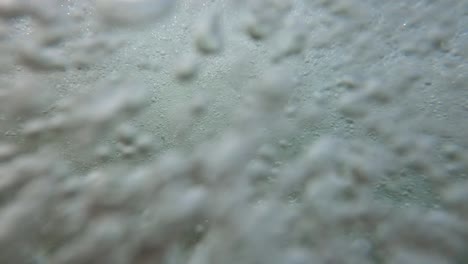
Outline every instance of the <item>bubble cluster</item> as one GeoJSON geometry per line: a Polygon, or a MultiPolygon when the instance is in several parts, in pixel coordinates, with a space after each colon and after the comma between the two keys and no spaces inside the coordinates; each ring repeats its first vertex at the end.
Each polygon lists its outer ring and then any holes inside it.
{"type": "Polygon", "coordinates": [[[467,2],[463,1],[421,1],[295,0],[177,0],[85,0],[81,1],[37,0],[0,0],[0,263],[51,263],[55,264],[108,263],[226,264],[235,263],[389,263],[467,263],[468,235],[468,167],[466,63],[467,2]]]}

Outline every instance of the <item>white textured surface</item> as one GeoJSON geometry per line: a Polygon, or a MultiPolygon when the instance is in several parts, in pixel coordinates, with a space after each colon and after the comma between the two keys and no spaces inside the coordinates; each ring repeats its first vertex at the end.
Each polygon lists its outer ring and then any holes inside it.
{"type": "Polygon", "coordinates": [[[468,70],[468,2],[461,0],[380,1],[376,0],[188,0],[170,1],[126,0],[70,1],[48,0],[0,0],[0,263],[110,263],[225,264],[234,263],[390,263],[466,263],[468,239],[468,177],[468,70]]]}

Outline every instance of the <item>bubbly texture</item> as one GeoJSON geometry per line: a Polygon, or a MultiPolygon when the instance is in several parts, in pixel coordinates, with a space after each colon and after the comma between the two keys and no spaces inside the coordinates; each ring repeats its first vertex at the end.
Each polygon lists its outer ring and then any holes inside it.
{"type": "Polygon", "coordinates": [[[81,264],[183,264],[311,264],[461,264],[468,263],[468,1],[457,0],[143,0],[0,0],[0,263],[81,264]]]}

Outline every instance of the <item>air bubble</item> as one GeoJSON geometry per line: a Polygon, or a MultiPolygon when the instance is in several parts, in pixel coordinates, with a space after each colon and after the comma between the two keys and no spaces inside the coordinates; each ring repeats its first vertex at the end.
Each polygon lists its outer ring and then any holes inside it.
{"type": "Polygon", "coordinates": [[[196,75],[198,71],[199,67],[199,63],[198,58],[194,55],[189,55],[187,56],[182,58],[178,60],[176,65],[175,72],[176,77],[181,81],[188,81],[193,79],[196,75]]]}
{"type": "Polygon", "coordinates": [[[217,11],[207,15],[199,22],[195,29],[194,38],[197,50],[203,54],[212,54],[220,52],[222,49],[224,44],[222,27],[221,20],[221,16],[217,11]]]}
{"type": "Polygon", "coordinates": [[[137,131],[135,127],[129,124],[124,124],[117,128],[117,138],[119,141],[120,142],[125,145],[129,145],[133,143],[135,140],[137,136],[137,131]]]}

